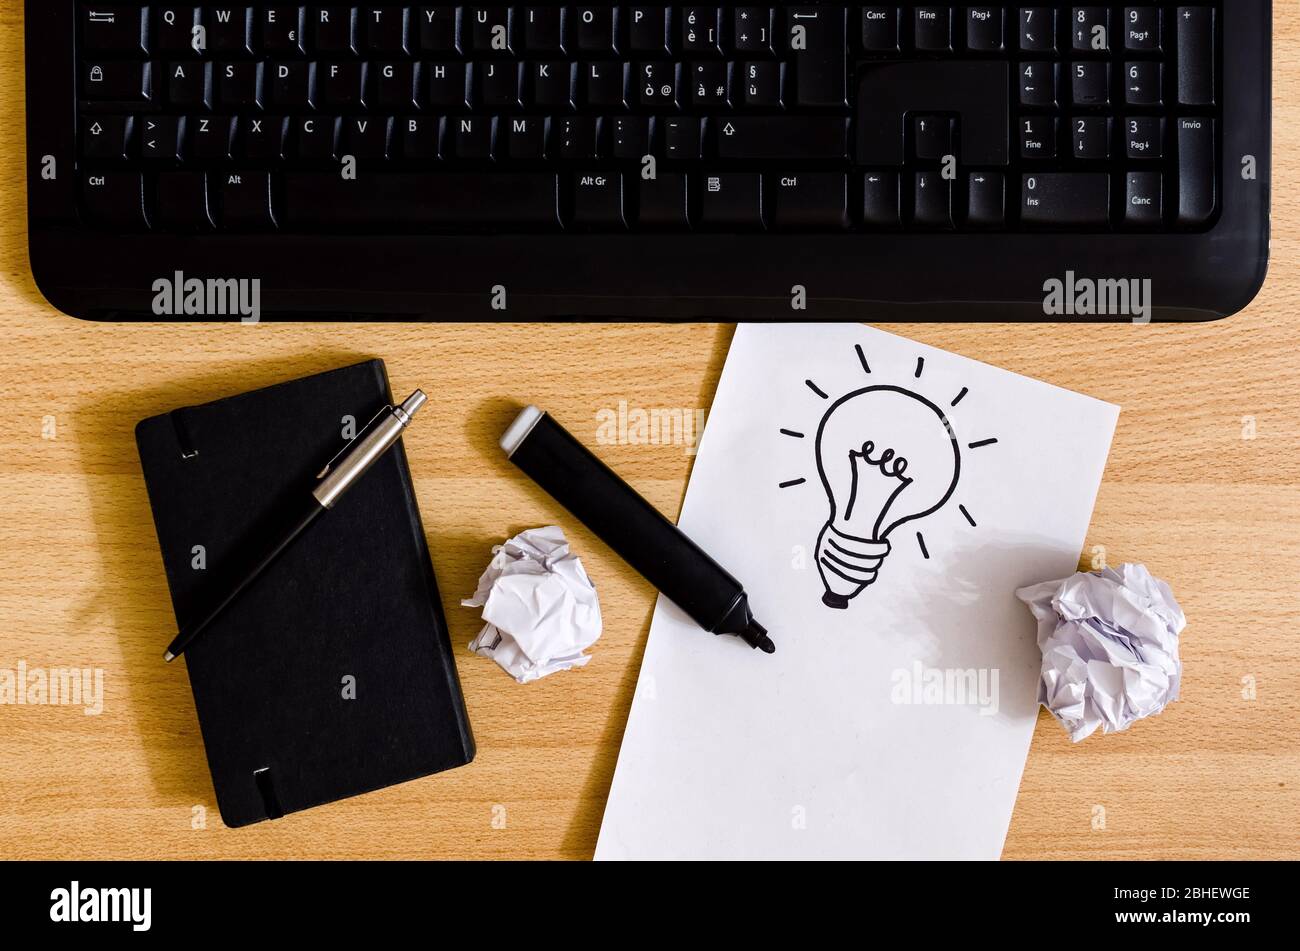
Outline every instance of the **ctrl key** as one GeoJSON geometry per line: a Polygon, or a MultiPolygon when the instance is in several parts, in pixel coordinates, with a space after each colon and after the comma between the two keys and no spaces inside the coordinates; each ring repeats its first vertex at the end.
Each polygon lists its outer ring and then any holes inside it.
{"type": "Polygon", "coordinates": [[[144,202],[144,178],[142,173],[121,171],[84,172],[82,191],[85,209],[89,218],[99,224],[121,231],[139,231],[148,229],[149,221],[144,202]]]}

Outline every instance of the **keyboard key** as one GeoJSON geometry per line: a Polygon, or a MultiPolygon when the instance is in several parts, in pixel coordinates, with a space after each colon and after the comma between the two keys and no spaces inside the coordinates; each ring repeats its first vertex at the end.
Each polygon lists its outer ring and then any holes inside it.
{"type": "Polygon", "coordinates": [[[138,117],[137,125],[140,130],[140,157],[146,160],[172,162],[180,160],[183,156],[182,142],[184,135],[184,120],[176,116],[151,115],[138,117]]]}
{"type": "Polygon", "coordinates": [[[1070,227],[1106,226],[1109,218],[1109,176],[1103,173],[1031,173],[1023,176],[1021,194],[1021,222],[1029,226],[1070,227]]]}
{"type": "Polygon", "coordinates": [[[498,135],[505,137],[505,149],[504,156],[498,154],[498,158],[502,157],[515,160],[543,160],[546,156],[546,119],[539,117],[516,116],[501,119],[498,135]]]}
{"type": "MultiPolygon", "coordinates": [[[[528,53],[561,54],[565,52],[564,35],[564,23],[565,7],[528,7],[524,12],[524,48],[528,53]]],[[[661,11],[662,18],[665,11],[661,11]]]]}
{"type": "Polygon", "coordinates": [[[863,178],[863,225],[877,227],[898,227],[900,222],[899,184],[897,172],[866,172],[863,178]]]}
{"type": "Polygon", "coordinates": [[[1056,106],[1056,65],[1047,62],[1020,63],[1020,102],[1022,106],[1052,108],[1056,106]]]}
{"type": "Polygon", "coordinates": [[[533,63],[531,75],[531,89],[530,96],[531,104],[554,111],[565,111],[573,107],[574,90],[576,86],[577,64],[560,61],[533,63]]]}
{"type": "Polygon", "coordinates": [[[917,51],[949,53],[952,48],[951,13],[948,7],[922,6],[914,10],[914,40],[917,51]]]}
{"type": "Polygon", "coordinates": [[[173,233],[189,233],[212,231],[215,226],[209,199],[206,173],[201,172],[178,171],[162,173],[158,176],[156,194],[156,225],[161,230],[173,233]]]}
{"type": "Polygon", "coordinates": [[[348,109],[362,107],[364,99],[364,88],[366,77],[366,64],[358,62],[344,62],[340,63],[323,63],[318,66],[317,77],[320,105],[328,108],[332,107],[348,109]]]}
{"type": "Polygon", "coordinates": [[[623,209],[623,193],[622,176],[617,173],[578,172],[573,175],[573,214],[572,223],[578,230],[622,230],[626,228],[623,209]]]}
{"type": "MultiPolygon", "coordinates": [[[[522,65],[513,62],[491,61],[475,64],[471,79],[472,87],[471,99],[475,104],[495,111],[519,105],[522,65]]],[[[604,64],[587,64],[585,68],[590,72],[594,71],[607,78],[611,73],[604,64]]],[[[616,72],[614,77],[621,93],[621,79],[616,72]]]]}
{"type": "Polygon", "coordinates": [[[920,116],[913,119],[913,139],[915,156],[922,161],[940,161],[953,152],[953,123],[950,119],[931,116],[920,116]]]}
{"type": "Polygon", "coordinates": [[[658,62],[639,63],[636,69],[637,98],[642,106],[659,109],[671,109],[677,107],[677,69],[672,63],[658,62]]]}
{"type": "Polygon", "coordinates": [[[892,6],[869,6],[862,9],[862,46],[867,53],[888,54],[896,53],[900,50],[899,21],[896,8],[892,6]]]}
{"type": "Polygon", "coordinates": [[[223,106],[246,109],[259,109],[262,103],[263,64],[256,62],[247,61],[221,64],[217,68],[217,76],[218,102],[223,106]]]}
{"type": "Polygon", "coordinates": [[[371,69],[375,104],[384,111],[409,111],[422,109],[423,98],[421,87],[421,66],[407,61],[392,62],[376,62],[371,69]]]}
{"type": "Polygon", "coordinates": [[[1047,7],[1034,7],[1019,9],[1019,49],[1025,52],[1054,52],[1056,48],[1055,37],[1055,10],[1047,7]]]}
{"type": "Polygon", "coordinates": [[[198,55],[195,45],[195,27],[202,26],[202,11],[196,6],[169,6],[156,10],[153,27],[156,40],[154,46],[157,51],[169,57],[181,55],[198,55]]]}
{"type": "Polygon", "coordinates": [[[1162,199],[1163,187],[1161,174],[1156,172],[1129,172],[1126,177],[1125,209],[1124,222],[1126,226],[1140,228],[1158,227],[1162,222],[1162,199]]]}
{"type": "Polygon", "coordinates": [[[653,179],[639,181],[639,207],[637,217],[638,228],[650,230],[685,230],[688,226],[688,177],[682,174],[660,173],[653,179]]]}
{"type": "Polygon", "coordinates": [[[186,111],[201,111],[210,107],[212,99],[212,64],[196,62],[174,62],[168,65],[166,78],[167,100],[169,104],[180,107],[186,111]]]}
{"type": "Polygon", "coordinates": [[[1123,14],[1125,31],[1124,46],[1126,50],[1142,52],[1159,52],[1161,48],[1161,33],[1162,11],[1157,7],[1126,7],[1123,14]]]}
{"type": "Polygon", "coordinates": [[[724,229],[755,230],[762,228],[762,179],[759,173],[720,173],[700,176],[702,185],[700,197],[700,225],[705,228],[724,229]]]}
{"type": "Polygon", "coordinates": [[[1079,117],[1071,120],[1074,158],[1089,161],[1103,161],[1110,158],[1111,120],[1106,117],[1079,117]]]}
{"type": "Polygon", "coordinates": [[[1211,7],[1186,7],[1177,7],[1176,14],[1178,77],[1178,102],[1183,105],[1213,105],[1215,100],[1214,36],[1215,10],[1211,7]]]}
{"type": "Polygon", "coordinates": [[[625,100],[625,92],[626,78],[623,65],[616,61],[594,61],[583,64],[582,69],[585,88],[584,102],[592,107],[600,108],[623,107],[625,100]]]}
{"type": "Polygon", "coordinates": [[[360,176],[354,181],[344,181],[337,173],[292,173],[285,175],[284,187],[286,227],[297,228],[434,227],[443,226],[498,227],[509,225],[555,229],[559,227],[556,175],[552,174],[418,174],[376,173],[360,176]]]}
{"type": "Polygon", "coordinates": [[[767,159],[844,160],[847,156],[848,120],[840,117],[824,116],[776,117],[740,115],[710,120],[713,144],[719,157],[725,159],[767,159]]]}
{"type": "Polygon", "coordinates": [[[691,64],[689,76],[689,93],[692,106],[705,109],[727,108],[728,104],[728,69],[726,64],[720,61],[709,61],[691,64]]]}
{"type": "Polygon", "coordinates": [[[511,52],[508,8],[501,6],[489,7],[466,7],[463,14],[462,35],[468,37],[467,53],[489,53],[502,55],[511,52]]]}
{"type": "Polygon", "coordinates": [[[669,37],[669,10],[664,7],[631,7],[628,14],[629,24],[629,48],[633,54],[667,55],[672,51],[672,47],[669,37]]]}
{"type": "Polygon", "coordinates": [[[689,55],[714,54],[720,53],[718,8],[714,7],[698,6],[689,6],[681,9],[680,14],[680,50],[689,55]]]}
{"type": "Polygon", "coordinates": [[[1163,149],[1164,119],[1160,117],[1131,117],[1125,120],[1126,152],[1128,159],[1158,159],[1162,157],[1163,149]]]}
{"type": "Polygon", "coordinates": [[[488,116],[470,116],[468,117],[449,117],[446,121],[447,129],[444,135],[444,145],[450,145],[450,150],[447,157],[463,160],[489,160],[492,156],[493,134],[493,120],[488,116]]]}
{"type": "Polygon", "coordinates": [[[402,54],[408,52],[409,9],[388,7],[366,7],[361,12],[364,22],[365,48],[372,53],[385,54],[402,54]]]}
{"type": "Polygon", "coordinates": [[[149,224],[144,205],[144,176],[139,172],[116,171],[82,173],[82,192],[87,215],[91,220],[117,230],[136,231],[147,229],[149,224]]]}
{"type": "MultiPolygon", "coordinates": [[[[276,216],[274,211],[271,175],[265,172],[240,171],[220,174],[216,179],[221,182],[221,227],[226,230],[243,231],[264,231],[274,229],[276,225],[276,216]]],[[[336,173],[329,173],[342,184],[348,184],[336,173]]]]}
{"type": "Polygon", "coordinates": [[[849,226],[847,207],[847,176],[839,174],[799,172],[772,176],[774,182],[770,220],[773,227],[782,230],[843,230],[849,226]]]}
{"type": "Polygon", "coordinates": [[[586,116],[556,119],[554,131],[559,157],[566,160],[590,160],[598,157],[598,144],[599,124],[597,118],[586,116]]]}
{"type": "Polygon", "coordinates": [[[969,226],[980,228],[991,228],[1002,227],[1005,222],[1005,194],[1004,175],[996,172],[977,171],[968,174],[968,204],[966,222],[969,226]]]}
{"type": "Polygon", "coordinates": [[[782,65],[776,62],[766,61],[741,64],[741,99],[744,107],[762,109],[766,108],[775,109],[780,108],[782,101],[781,83],[782,65]]]}
{"type": "Polygon", "coordinates": [[[1072,84],[1072,101],[1075,106],[1090,107],[1100,107],[1109,104],[1109,63],[1096,61],[1074,63],[1069,67],[1072,84]]]}
{"type": "Polygon", "coordinates": [[[733,11],[732,22],[733,49],[739,54],[768,55],[772,54],[772,10],[765,7],[738,7],[733,11]]]}
{"type": "Polygon", "coordinates": [[[1144,61],[1127,63],[1125,67],[1125,103],[1131,106],[1156,107],[1162,104],[1163,65],[1155,62],[1144,61]]]}
{"type": "Polygon", "coordinates": [[[128,158],[128,147],[134,122],[130,116],[96,116],[82,118],[82,152],[85,157],[95,159],[121,161],[128,158]]]}
{"type": "Polygon", "coordinates": [[[429,103],[436,108],[453,109],[468,109],[467,91],[470,65],[457,62],[432,62],[425,71],[429,77],[428,83],[429,103]]]}
{"type": "Polygon", "coordinates": [[[106,6],[97,4],[81,10],[83,48],[90,52],[104,52],[125,55],[143,56],[149,53],[148,34],[148,8],[117,5],[106,6]]]}
{"type": "Polygon", "coordinates": [[[1040,160],[1056,158],[1057,119],[1050,116],[1027,116],[1020,119],[1021,137],[1021,157],[1027,160],[1040,160]]]}
{"type": "Polygon", "coordinates": [[[1175,120],[1177,134],[1178,184],[1179,192],[1177,222],[1183,226],[1196,226],[1205,224],[1213,215],[1216,203],[1215,164],[1215,121],[1208,118],[1179,118],[1175,120]]]}
{"type": "Polygon", "coordinates": [[[237,135],[242,155],[249,160],[261,162],[278,162],[285,158],[285,150],[288,122],[287,118],[276,116],[252,116],[241,119],[237,135]]]}
{"type": "Polygon", "coordinates": [[[228,161],[232,156],[233,139],[236,122],[234,116],[201,116],[193,119],[188,125],[191,132],[190,153],[197,159],[208,161],[228,161]]]}
{"type": "Polygon", "coordinates": [[[83,92],[86,98],[95,100],[133,102],[149,100],[151,93],[151,66],[148,62],[110,61],[94,61],[83,65],[83,92]]]}
{"type": "Polygon", "coordinates": [[[349,155],[358,160],[383,161],[388,157],[391,127],[391,121],[385,118],[374,116],[358,116],[342,120],[342,137],[340,149],[343,155],[349,155]]]}
{"type": "Polygon", "coordinates": [[[312,103],[311,74],[309,64],[302,62],[279,62],[271,64],[269,82],[270,87],[269,100],[273,105],[288,110],[300,110],[308,108],[312,103]]]}
{"type": "Polygon", "coordinates": [[[701,121],[694,117],[685,118],[671,117],[657,121],[656,128],[662,130],[662,152],[666,159],[677,161],[697,161],[701,156],[701,121]]]}
{"type": "Polygon", "coordinates": [[[337,160],[338,122],[335,118],[323,116],[311,116],[295,119],[295,154],[299,159],[309,162],[332,162],[337,160]]]}
{"type": "Polygon", "coordinates": [[[611,119],[612,153],[616,159],[638,161],[650,153],[650,131],[648,118],[643,116],[622,116],[611,119]]]}
{"type": "Polygon", "coordinates": [[[967,34],[966,38],[967,48],[973,52],[1000,52],[1004,50],[1003,12],[1001,7],[972,7],[967,10],[967,34]]]}
{"type": "Polygon", "coordinates": [[[252,8],[231,5],[206,10],[205,20],[207,47],[205,52],[221,57],[244,56],[252,54],[252,8]]]}
{"type": "Polygon", "coordinates": [[[329,54],[354,54],[356,50],[356,24],[355,11],[346,7],[311,8],[308,13],[308,24],[312,35],[311,51],[329,54]]]}
{"type": "Polygon", "coordinates": [[[914,183],[913,223],[920,228],[949,229],[953,228],[951,182],[939,173],[932,171],[920,171],[915,174],[914,183]]]}
{"type": "Polygon", "coordinates": [[[419,48],[424,51],[443,54],[457,52],[456,10],[455,6],[420,6],[414,12],[419,42],[419,48]]]}
{"type": "Polygon", "coordinates": [[[414,116],[400,119],[400,155],[408,161],[421,162],[429,162],[439,158],[440,121],[436,117],[414,116]]]}
{"type": "Polygon", "coordinates": [[[618,52],[616,24],[618,9],[611,6],[582,6],[574,9],[574,31],[576,38],[576,50],[587,54],[612,55],[618,52]]]}
{"type": "Polygon", "coordinates": [[[265,8],[261,13],[261,51],[279,56],[292,56],[304,52],[303,34],[305,23],[305,10],[299,6],[278,5],[265,8]]]}
{"type": "Polygon", "coordinates": [[[1104,7],[1088,6],[1090,7],[1074,7],[1071,12],[1071,33],[1072,49],[1077,52],[1090,52],[1099,53],[1108,52],[1110,48],[1110,35],[1109,10],[1104,7]]]}
{"type": "Polygon", "coordinates": [[[845,8],[832,6],[801,6],[787,8],[787,23],[792,31],[789,43],[793,43],[793,31],[799,27],[804,27],[804,49],[792,49],[795,74],[795,103],[801,106],[818,107],[842,106],[845,102],[846,59],[845,24],[845,8]]]}

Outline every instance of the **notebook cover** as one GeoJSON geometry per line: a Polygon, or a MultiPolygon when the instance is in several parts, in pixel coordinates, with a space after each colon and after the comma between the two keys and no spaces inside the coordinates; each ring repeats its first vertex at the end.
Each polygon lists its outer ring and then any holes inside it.
{"type": "MultiPolygon", "coordinates": [[[[176,663],[188,671],[221,817],[228,826],[237,827],[467,764],[476,752],[404,450],[400,441],[329,511],[323,514],[176,663]]],[[[344,418],[353,417],[356,431],[392,400],[384,363],[370,361],[144,420],[136,427],[137,442],[178,626],[192,622],[246,568],[249,556],[299,510],[324,464],[344,445],[344,418]],[[206,567],[195,568],[196,546],[202,546],[206,567]]],[[[158,647],[160,656],[173,632],[161,632],[158,647]]]]}

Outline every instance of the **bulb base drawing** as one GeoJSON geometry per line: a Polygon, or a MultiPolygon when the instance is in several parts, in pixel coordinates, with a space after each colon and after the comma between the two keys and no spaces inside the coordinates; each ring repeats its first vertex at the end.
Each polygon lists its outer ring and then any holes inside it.
{"type": "Polygon", "coordinates": [[[887,540],[871,540],[856,536],[828,522],[818,537],[817,550],[817,565],[825,590],[822,604],[834,609],[847,609],[851,600],[876,581],[880,567],[892,548],[887,540]]]}

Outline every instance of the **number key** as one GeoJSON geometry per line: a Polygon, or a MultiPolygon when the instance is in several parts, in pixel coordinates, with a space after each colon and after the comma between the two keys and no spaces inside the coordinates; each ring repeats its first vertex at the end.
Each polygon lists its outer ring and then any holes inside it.
{"type": "Polygon", "coordinates": [[[1162,102],[1162,64],[1154,62],[1133,62],[1126,65],[1124,74],[1125,78],[1125,102],[1133,106],[1159,106],[1162,102]]]}
{"type": "Polygon", "coordinates": [[[1035,7],[1033,8],[1021,8],[1019,12],[1020,32],[1020,50],[1028,52],[1055,52],[1055,9],[1044,7],[1035,7]]]}
{"type": "Polygon", "coordinates": [[[1074,7],[1071,16],[1071,26],[1072,48],[1079,52],[1108,52],[1110,47],[1109,38],[1109,9],[1102,7],[1074,7]]]}
{"type": "Polygon", "coordinates": [[[1073,155],[1077,159],[1087,161],[1103,161],[1109,159],[1110,147],[1110,119],[1103,117],[1082,117],[1072,120],[1073,155]]]}
{"type": "Polygon", "coordinates": [[[1022,105],[1034,107],[1052,107],[1056,106],[1055,65],[1047,62],[1020,63],[1020,101],[1022,105]]]}
{"type": "Polygon", "coordinates": [[[1127,7],[1124,12],[1125,49],[1132,51],[1157,52],[1161,50],[1161,12],[1159,8],[1147,7],[1127,7]]]}
{"type": "Polygon", "coordinates": [[[1073,101],[1076,106],[1105,106],[1109,100],[1109,65],[1103,62],[1076,62],[1071,67],[1073,101]]]}

